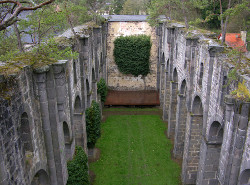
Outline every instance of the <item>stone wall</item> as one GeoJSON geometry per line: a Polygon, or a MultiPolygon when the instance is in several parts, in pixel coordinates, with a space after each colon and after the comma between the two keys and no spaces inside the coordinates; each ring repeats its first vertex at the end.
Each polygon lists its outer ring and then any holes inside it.
{"type": "MultiPolygon", "coordinates": [[[[181,176],[183,184],[195,184],[204,185],[209,184],[238,185],[250,183],[250,162],[247,156],[250,156],[249,149],[249,137],[247,134],[249,131],[249,103],[243,102],[232,98],[226,99],[228,93],[235,88],[236,84],[231,83],[227,86],[228,79],[227,75],[233,66],[226,62],[227,56],[222,52],[224,48],[208,37],[210,33],[202,34],[197,31],[187,31],[183,25],[173,23],[169,24],[160,24],[159,53],[160,79],[160,94],[161,104],[163,111],[163,119],[168,121],[168,137],[174,138],[174,157],[178,158],[182,160],[182,172],[181,176]]],[[[249,84],[249,77],[241,75],[240,79],[245,79],[247,88],[249,84]]]]}
{"type": "MultiPolygon", "coordinates": [[[[67,161],[72,159],[76,145],[82,146],[87,154],[87,140],[85,120],[85,109],[89,107],[92,100],[101,102],[97,95],[97,82],[101,77],[106,78],[106,61],[105,57],[106,49],[106,24],[102,27],[98,28],[90,28],[86,26],[81,27],[83,34],[79,32],[81,43],[81,51],[78,59],[72,60],[63,60],[48,66],[44,66],[38,69],[34,69],[30,66],[27,66],[18,73],[7,76],[0,75],[1,94],[0,101],[0,128],[1,132],[0,137],[0,185],[27,185],[31,184],[54,185],[62,185],[67,183],[67,161]]],[[[58,38],[67,39],[72,39],[72,33],[67,31],[58,38]]]]}
{"type": "Polygon", "coordinates": [[[156,75],[157,77],[158,45],[158,39],[156,33],[156,29],[149,26],[148,22],[108,22],[107,48],[107,69],[108,87],[113,90],[156,90],[157,80],[156,75]],[[114,60],[113,53],[114,47],[114,43],[113,43],[116,38],[120,36],[138,35],[143,34],[151,36],[152,48],[151,46],[150,67],[150,73],[144,77],[140,75],[136,77],[132,75],[125,75],[120,72],[114,60]]]}

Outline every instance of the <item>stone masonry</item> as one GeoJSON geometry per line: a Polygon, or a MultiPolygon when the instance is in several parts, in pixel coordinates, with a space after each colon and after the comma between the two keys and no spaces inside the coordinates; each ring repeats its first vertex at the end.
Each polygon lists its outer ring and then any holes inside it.
{"type": "MultiPolygon", "coordinates": [[[[202,34],[197,31],[187,31],[183,25],[175,23],[161,23],[159,27],[159,58],[158,65],[161,66],[160,73],[160,90],[161,104],[163,111],[163,120],[168,121],[168,137],[174,139],[174,148],[173,153],[175,157],[182,160],[182,171],[181,178],[183,184],[212,185],[242,185],[250,184],[250,177],[249,128],[250,104],[233,98],[228,93],[238,85],[232,83],[228,85],[228,74],[234,66],[226,62],[227,56],[222,52],[223,48],[213,40],[208,38],[209,34],[202,34]]],[[[242,75],[239,80],[244,81],[249,90],[250,79],[248,75],[242,75]]]]}
{"type": "MultiPolygon", "coordinates": [[[[175,23],[162,23],[156,28],[151,28],[143,17],[132,16],[118,21],[122,16],[117,19],[113,15],[114,21],[109,20],[100,27],[93,28],[86,25],[75,27],[76,32],[80,37],[80,54],[78,59],[61,61],[35,69],[30,66],[26,66],[18,73],[7,76],[0,75],[0,185],[66,185],[68,176],[66,163],[72,158],[76,144],[82,146],[87,154],[87,142],[85,116],[85,109],[89,107],[92,100],[100,102],[97,92],[97,82],[102,77],[107,81],[110,88],[114,90],[158,90],[163,112],[163,120],[168,122],[168,137],[174,140],[173,156],[183,161],[181,178],[183,184],[211,185],[245,185],[250,184],[250,128],[249,123],[250,103],[235,99],[228,93],[238,85],[234,83],[228,85],[228,75],[234,66],[226,62],[227,56],[223,52],[223,48],[213,40],[209,38],[209,34],[196,31],[187,31],[183,25],[175,23]],[[144,34],[151,35],[152,45],[150,63],[151,73],[144,78],[121,75],[113,60],[113,41],[119,35],[144,34]]],[[[69,30],[58,37],[59,41],[67,43],[72,40],[73,34],[69,30]]],[[[239,80],[244,81],[249,91],[250,88],[250,78],[246,75],[242,75],[239,80]]]]}
{"type": "MultiPolygon", "coordinates": [[[[66,185],[68,176],[67,171],[67,161],[72,159],[76,145],[82,146],[87,154],[87,141],[85,119],[85,109],[90,106],[92,99],[100,103],[100,99],[97,95],[97,82],[101,77],[105,78],[106,70],[106,60],[105,56],[106,50],[106,32],[107,26],[105,23],[102,27],[92,28],[86,25],[74,28],[80,37],[81,43],[81,51],[78,59],[72,60],[63,60],[53,64],[42,67],[38,69],[34,69],[30,66],[26,66],[20,73],[14,74],[7,77],[0,76],[1,89],[5,94],[0,100],[0,185],[39,185],[66,185]]],[[[63,34],[59,36],[58,40],[71,40],[73,35],[69,29],[63,34]]]]}

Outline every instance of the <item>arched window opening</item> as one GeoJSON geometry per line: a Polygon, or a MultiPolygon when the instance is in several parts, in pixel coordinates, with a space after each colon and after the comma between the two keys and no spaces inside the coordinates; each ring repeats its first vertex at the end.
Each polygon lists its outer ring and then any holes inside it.
{"type": "Polygon", "coordinates": [[[243,171],[240,176],[240,185],[246,185],[250,184],[250,169],[247,169],[243,171]]]}
{"type": "Polygon", "coordinates": [[[64,137],[65,145],[68,144],[70,144],[70,133],[68,125],[66,122],[63,122],[63,129],[64,137]]]}
{"type": "Polygon", "coordinates": [[[92,82],[96,82],[96,79],[95,72],[94,68],[92,68],[92,82]]]}
{"type": "Polygon", "coordinates": [[[210,142],[222,143],[223,137],[223,129],[220,123],[216,121],[214,121],[211,125],[209,132],[209,138],[208,138],[210,142]]]}
{"type": "Polygon", "coordinates": [[[82,109],[81,111],[81,101],[79,96],[77,96],[75,100],[74,109],[74,113],[81,113],[82,109]]]}
{"type": "Polygon", "coordinates": [[[178,76],[176,68],[174,70],[173,76],[173,80],[174,82],[178,82],[178,76]]]}
{"type": "Polygon", "coordinates": [[[202,115],[203,113],[203,109],[201,100],[200,100],[199,96],[196,96],[193,103],[193,108],[192,113],[196,115],[202,115]]]}
{"type": "Polygon", "coordinates": [[[186,93],[186,80],[183,80],[181,87],[180,94],[184,95],[185,97],[186,93]]]}
{"type": "Polygon", "coordinates": [[[21,140],[23,144],[24,148],[24,152],[26,153],[27,152],[33,152],[33,148],[32,143],[30,127],[29,123],[28,114],[25,112],[24,112],[21,117],[21,123],[20,132],[21,140]]]}
{"type": "Polygon", "coordinates": [[[87,107],[91,106],[90,105],[90,95],[91,97],[90,87],[88,79],[86,79],[86,83],[87,93],[87,107]]]}
{"type": "Polygon", "coordinates": [[[165,57],[163,52],[161,62],[163,64],[165,64],[165,57]]]}
{"type": "Polygon", "coordinates": [[[203,67],[204,69],[203,64],[202,62],[200,65],[200,71],[199,80],[199,84],[200,88],[202,86],[203,74],[203,69],[204,71],[203,67]]]}
{"type": "Polygon", "coordinates": [[[38,171],[35,175],[32,180],[31,185],[50,185],[50,181],[48,176],[46,172],[45,171],[41,169],[41,170],[38,171]]]}

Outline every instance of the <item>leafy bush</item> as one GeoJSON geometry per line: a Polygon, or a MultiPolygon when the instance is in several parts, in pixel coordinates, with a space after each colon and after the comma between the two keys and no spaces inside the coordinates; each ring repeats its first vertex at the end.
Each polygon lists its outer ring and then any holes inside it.
{"type": "Polygon", "coordinates": [[[90,148],[94,147],[97,140],[100,136],[101,135],[100,131],[101,117],[101,113],[100,108],[98,103],[94,101],[92,101],[92,103],[90,107],[86,109],[86,121],[87,139],[87,144],[89,148],[90,148]]]}
{"type": "Polygon", "coordinates": [[[84,151],[82,147],[78,146],[76,146],[75,150],[75,154],[72,160],[67,163],[67,167],[69,176],[68,178],[67,185],[88,185],[90,184],[89,179],[87,161],[88,161],[87,156],[84,151]]]}
{"type": "Polygon", "coordinates": [[[104,102],[105,102],[108,90],[108,89],[105,81],[102,77],[99,82],[97,84],[97,89],[98,95],[99,93],[101,97],[101,101],[104,102]]]}
{"type": "Polygon", "coordinates": [[[120,71],[121,72],[125,74],[131,74],[135,76],[141,75],[146,76],[150,71],[149,65],[150,53],[151,45],[150,36],[143,35],[139,35],[137,36],[128,36],[124,37],[122,36],[117,38],[114,42],[114,55],[115,61],[120,71]]]}

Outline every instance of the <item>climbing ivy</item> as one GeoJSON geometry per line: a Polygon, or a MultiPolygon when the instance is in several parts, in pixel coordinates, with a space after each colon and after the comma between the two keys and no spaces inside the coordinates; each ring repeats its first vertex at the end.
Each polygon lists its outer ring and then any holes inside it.
{"type": "Polygon", "coordinates": [[[101,118],[101,113],[100,108],[98,103],[94,101],[92,101],[92,103],[90,107],[86,109],[85,113],[86,117],[86,121],[87,139],[87,144],[89,148],[93,148],[94,147],[97,140],[100,136],[101,134],[100,130],[101,118]]]}
{"type": "Polygon", "coordinates": [[[151,45],[150,36],[142,35],[134,35],[132,36],[125,36],[127,37],[122,36],[117,38],[114,42],[114,51],[113,56],[114,54],[115,61],[118,67],[119,71],[125,74],[131,74],[135,76],[141,75],[146,76],[150,71],[149,65],[150,53],[151,45]]]}
{"type": "Polygon", "coordinates": [[[78,146],[76,146],[74,155],[73,160],[69,161],[68,161],[67,165],[68,173],[69,177],[68,178],[67,185],[88,185],[90,184],[89,179],[87,161],[88,163],[87,156],[82,147],[78,146]]]}
{"type": "Polygon", "coordinates": [[[104,102],[105,102],[108,90],[108,88],[104,79],[102,77],[99,82],[97,84],[97,89],[98,95],[99,93],[101,97],[101,101],[104,102]]]}

